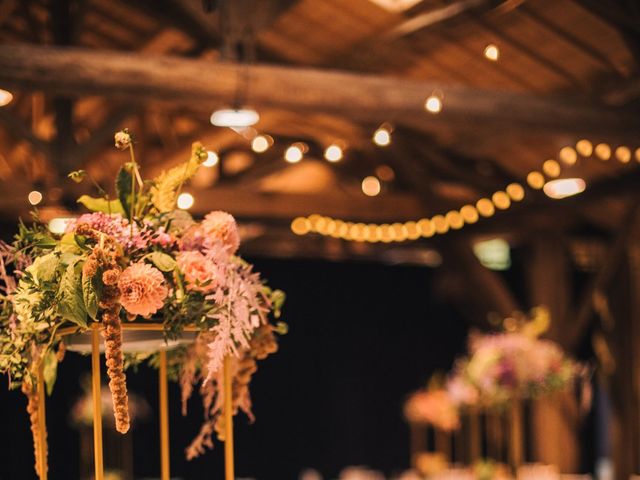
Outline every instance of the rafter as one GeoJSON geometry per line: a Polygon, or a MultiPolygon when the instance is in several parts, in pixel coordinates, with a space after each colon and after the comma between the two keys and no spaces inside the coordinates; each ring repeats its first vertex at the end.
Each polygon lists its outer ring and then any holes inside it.
{"type": "MultiPolygon", "coordinates": [[[[350,73],[262,65],[248,67],[250,82],[250,102],[260,108],[279,108],[302,112],[327,112],[359,119],[386,120],[390,115],[421,119],[425,123],[447,125],[453,127],[472,124],[478,127],[523,129],[621,136],[637,134],[640,129],[635,112],[559,97],[550,98],[505,92],[479,90],[462,87],[449,87],[427,82],[415,82],[385,77],[361,75],[350,73]],[[436,116],[424,113],[424,99],[435,90],[444,91],[447,104],[443,112],[436,116]]],[[[134,54],[26,46],[0,46],[0,81],[7,85],[76,95],[95,94],[137,101],[160,100],[186,105],[201,111],[230,101],[234,94],[237,80],[237,66],[163,56],[153,57],[134,54]]]]}

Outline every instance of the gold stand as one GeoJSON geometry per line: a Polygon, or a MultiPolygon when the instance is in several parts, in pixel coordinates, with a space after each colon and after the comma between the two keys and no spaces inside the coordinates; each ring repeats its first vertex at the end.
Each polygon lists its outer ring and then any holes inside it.
{"type": "Polygon", "coordinates": [[[102,434],[102,409],[101,392],[100,369],[100,325],[96,323],[92,325],[91,333],[92,335],[92,384],[93,406],[93,423],[94,455],[95,480],[103,480],[104,476],[102,434]]]}
{"type": "Polygon", "coordinates": [[[231,360],[229,356],[225,356],[223,370],[224,380],[224,411],[223,411],[225,423],[225,480],[235,480],[234,465],[233,423],[232,389],[231,360]]]}
{"type": "Polygon", "coordinates": [[[511,405],[510,416],[510,428],[511,438],[509,443],[510,445],[510,461],[515,473],[517,473],[518,468],[522,465],[523,459],[523,443],[522,420],[523,415],[522,412],[522,403],[518,400],[514,400],[511,405]]]}
{"type": "Polygon", "coordinates": [[[159,355],[159,390],[160,432],[160,445],[161,467],[161,480],[170,480],[169,432],[168,397],[167,362],[166,350],[160,350],[159,355]]]}
{"type": "Polygon", "coordinates": [[[471,464],[481,459],[481,447],[480,424],[479,413],[475,408],[471,408],[469,412],[469,434],[470,440],[469,445],[470,449],[469,451],[471,464]]]}
{"type": "MultiPolygon", "coordinates": [[[[95,480],[104,480],[104,472],[102,434],[101,390],[100,373],[100,323],[94,323],[91,327],[92,396],[93,400],[93,425],[95,480]]],[[[160,350],[159,387],[160,433],[161,480],[170,480],[170,473],[169,426],[168,400],[167,358],[165,350],[160,350]]],[[[225,432],[225,480],[235,480],[234,467],[232,381],[232,376],[230,358],[226,357],[224,361],[224,404],[225,432]]],[[[163,331],[163,325],[155,323],[122,323],[122,329],[136,331],[163,331]]],[[[39,413],[40,431],[44,433],[44,387],[41,371],[39,386],[40,392],[38,409],[39,413]]],[[[58,331],[58,337],[78,333],[78,327],[68,327],[58,331]]],[[[41,446],[40,450],[41,454],[37,462],[41,465],[46,465],[45,448],[41,446]]],[[[194,326],[186,326],[183,331],[190,332],[195,332],[199,329],[194,326]]],[[[42,434],[38,440],[45,446],[46,440],[42,434]]],[[[40,480],[46,480],[46,469],[40,468],[44,475],[40,480]]]]}
{"type": "Polygon", "coordinates": [[[40,474],[40,480],[47,480],[48,473],[47,470],[47,451],[46,428],[46,409],[45,411],[46,394],[43,371],[44,369],[44,362],[41,362],[38,372],[38,383],[37,387],[38,401],[38,429],[39,433],[38,437],[39,447],[39,454],[36,460],[40,474]]]}

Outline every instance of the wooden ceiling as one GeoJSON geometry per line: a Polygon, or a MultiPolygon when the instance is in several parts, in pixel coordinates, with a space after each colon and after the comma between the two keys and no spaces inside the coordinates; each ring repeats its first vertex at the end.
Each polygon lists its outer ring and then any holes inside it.
{"type": "MultiPolygon", "coordinates": [[[[422,0],[406,11],[390,11],[369,0],[235,0],[224,14],[225,2],[207,2],[213,11],[206,13],[200,0],[116,1],[100,0],[0,1],[0,85],[14,92],[14,102],[0,109],[0,208],[1,216],[8,221],[27,211],[26,192],[36,187],[45,193],[45,206],[72,208],[77,189],[65,182],[66,171],[85,167],[98,181],[106,182],[125,159],[112,148],[112,132],[127,125],[136,135],[143,169],[148,176],[182,161],[197,138],[222,156],[219,168],[203,170],[191,187],[196,198],[195,213],[224,207],[246,223],[249,252],[288,256],[298,254],[331,258],[376,257],[381,249],[328,239],[294,236],[287,227],[294,216],[318,213],[363,222],[394,222],[445,212],[516,181],[525,185],[527,174],[581,139],[640,148],[640,122],[636,122],[640,92],[640,13],[634,0],[422,0]],[[261,119],[253,131],[239,133],[209,125],[209,112],[232,101],[239,70],[222,62],[236,42],[242,43],[251,60],[266,67],[249,67],[248,102],[259,108],[261,119]],[[359,182],[381,165],[389,165],[395,174],[377,198],[364,197],[359,182]],[[289,165],[281,158],[286,147],[297,140],[309,144],[309,152],[301,164],[289,165]],[[385,121],[393,126],[392,145],[383,149],[372,144],[371,133],[385,121]],[[323,148],[338,140],[346,145],[345,158],[335,165],[322,160],[323,148]],[[256,132],[271,135],[276,144],[264,154],[253,153],[249,140],[256,132]],[[444,110],[436,116],[424,111],[421,103],[434,91],[443,96],[444,110]],[[499,46],[499,61],[491,62],[482,53],[488,44],[499,46]],[[175,63],[165,56],[189,59],[191,63],[175,63]],[[103,51],[117,52],[101,58],[103,51]]],[[[524,204],[452,235],[460,237],[498,231],[518,235],[540,228],[615,230],[622,219],[629,194],[638,189],[639,162],[622,163],[583,158],[567,173],[585,178],[589,186],[582,198],[559,204],[529,189],[524,204]]]]}

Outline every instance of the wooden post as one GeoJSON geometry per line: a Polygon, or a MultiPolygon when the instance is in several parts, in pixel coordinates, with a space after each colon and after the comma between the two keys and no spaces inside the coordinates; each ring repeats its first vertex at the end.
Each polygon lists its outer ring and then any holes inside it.
{"type": "Polygon", "coordinates": [[[232,385],[231,364],[230,356],[225,356],[223,370],[224,378],[224,406],[225,434],[225,480],[235,480],[234,465],[233,425],[232,385]]]}
{"type": "Polygon", "coordinates": [[[40,480],[47,480],[48,473],[47,450],[46,416],[45,406],[46,398],[46,393],[44,381],[44,376],[43,372],[44,368],[44,363],[42,360],[38,372],[38,383],[37,387],[38,401],[38,427],[39,433],[38,437],[39,447],[39,458],[35,459],[39,466],[39,474],[40,480]]]}
{"type": "Polygon", "coordinates": [[[169,424],[168,405],[168,392],[167,369],[167,356],[165,350],[160,350],[159,355],[160,364],[159,369],[159,389],[160,433],[160,446],[161,468],[161,480],[170,480],[170,474],[169,424]]]}
{"type": "Polygon", "coordinates": [[[101,391],[100,368],[100,334],[99,330],[100,326],[97,322],[92,325],[92,384],[93,406],[93,425],[95,480],[104,480],[103,452],[102,437],[102,412],[101,391]]]}

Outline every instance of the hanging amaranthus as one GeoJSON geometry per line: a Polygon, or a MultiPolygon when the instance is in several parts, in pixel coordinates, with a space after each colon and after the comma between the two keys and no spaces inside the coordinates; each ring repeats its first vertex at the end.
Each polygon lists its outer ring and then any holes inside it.
{"type": "MultiPolygon", "coordinates": [[[[112,238],[101,235],[99,241],[83,266],[83,277],[92,278],[102,273],[103,288],[99,306],[102,310],[103,334],[105,341],[105,356],[110,389],[112,398],[116,429],[119,433],[126,433],[130,427],[126,379],[122,349],[122,330],[119,315],[121,308],[119,300],[120,292],[118,286],[121,270],[118,264],[121,255],[119,246],[112,238]]],[[[82,233],[96,236],[94,232],[88,232],[82,225],[78,227],[82,233]]]]}
{"type": "Polygon", "coordinates": [[[39,478],[43,478],[44,474],[48,470],[47,459],[48,455],[47,448],[47,434],[46,429],[42,432],[40,431],[39,412],[38,406],[39,402],[39,394],[44,394],[44,392],[38,392],[36,388],[30,382],[24,381],[21,388],[28,400],[27,407],[27,411],[29,415],[30,423],[30,427],[32,434],[34,447],[35,467],[36,473],[39,478]],[[44,446],[45,450],[44,455],[41,456],[41,446],[44,446]],[[41,434],[44,436],[44,440],[41,444],[40,439],[41,434]],[[39,461],[40,458],[44,459],[42,466],[39,461]]]}

